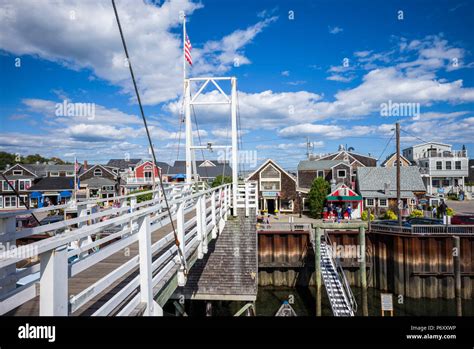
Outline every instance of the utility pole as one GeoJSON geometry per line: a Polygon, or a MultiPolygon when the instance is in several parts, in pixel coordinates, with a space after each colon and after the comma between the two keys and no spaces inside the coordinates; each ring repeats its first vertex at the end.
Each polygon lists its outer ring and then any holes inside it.
{"type": "Polygon", "coordinates": [[[402,214],[401,203],[401,178],[400,155],[400,125],[398,121],[396,124],[396,180],[397,202],[397,209],[398,221],[400,228],[402,225],[402,219],[401,212],[402,214]]]}

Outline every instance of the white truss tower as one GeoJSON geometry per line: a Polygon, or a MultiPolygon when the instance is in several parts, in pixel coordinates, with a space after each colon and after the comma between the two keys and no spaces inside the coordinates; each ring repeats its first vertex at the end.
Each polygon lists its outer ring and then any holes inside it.
{"type": "Polygon", "coordinates": [[[237,81],[236,77],[204,77],[202,78],[186,78],[184,81],[185,91],[184,102],[186,146],[186,182],[191,183],[198,178],[195,157],[195,150],[200,149],[224,149],[227,156],[229,148],[231,151],[232,182],[232,205],[234,209],[234,215],[237,215],[237,210],[238,170],[238,150],[237,127],[237,81]],[[193,133],[191,117],[191,106],[194,105],[230,105],[231,117],[231,145],[221,145],[193,146],[193,133]],[[214,101],[201,101],[197,100],[209,83],[213,84],[220,93],[222,100],[214,101]],[[231,85],[231,94],[230,99],[218,83],[222,81],[230,81],[231,85]],[[191,84],[203,82],[198,91],[191,97],[191,84]]]}

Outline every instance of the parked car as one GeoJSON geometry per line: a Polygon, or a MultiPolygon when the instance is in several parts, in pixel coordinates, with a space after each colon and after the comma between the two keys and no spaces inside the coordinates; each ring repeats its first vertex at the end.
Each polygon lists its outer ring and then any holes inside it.
{"type": "Polygon", "coordinates": [[[440,219],[428,218],[416,217],[412,217],[414,218],[408,218],[407,220],[407,224],[408,222],[409,226],[416,225],[442,225],[443,223],[444,222],[440,219]]]}
{"type": "Polygon", "coordinates": [[[454,215],[451,220],[451,224],[456,225],[474,225],[474,215],[454,215]]]}

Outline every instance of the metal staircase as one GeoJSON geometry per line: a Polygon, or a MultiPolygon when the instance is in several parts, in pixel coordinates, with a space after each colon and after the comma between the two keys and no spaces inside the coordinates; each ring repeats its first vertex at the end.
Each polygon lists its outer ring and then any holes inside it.
{"type": "Polygon", "coordinates": [[[323,280],[334,316],[354,316],[357,310],[357,303],[338,259],[333,256],[331,242],[328,235],[326,233],[321,242],[321,271],[323,280]]]}

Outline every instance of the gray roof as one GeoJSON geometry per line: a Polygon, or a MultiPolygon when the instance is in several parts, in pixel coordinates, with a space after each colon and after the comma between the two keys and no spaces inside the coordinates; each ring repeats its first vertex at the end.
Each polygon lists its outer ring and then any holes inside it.
{"type": "Polygon", "coordinates": [[[348,165],[350,164],[346,161],[340,160],[305,160],[299,162],[297,170],[299,171],[304,170],[320,170],[329,169],[338,164],[342,162],[348,165]]]}
{"type": "Polygon", "coordinates": [[[55,164],[49,165],[51,164],[21,164],[21,166],[22,166],[31,172],[35,173],[38,176],[46,176],[48,171],[49,173],[50,171],[57,172],[62,171],[60,172],[68,171],[66,172],[74,171],[74,164],[61,165],[55,164]]]}
{"type": "Polygon", "coordinates": [[[100,188],[103,186],[115,186],[116,182],[107,178],[99,177],[93,177],[88,179],[82,180],[80,181],[80,185],[87,184],[88,188],[100,188]]]}
{"type": "MultiPolygon", "coordinates": [[[[357,186],[360,194],[364,197],[396,197],[396,167],[359,167],[357,170],[357,186]],[[385,183],[389,183],[389,190],[387,194],[385,192],[385,183]]],[[[425,192],[426,190],[418,167],[412,166],[414,167],[401,167],[401,196],[404,198],[412,197],[414,192],[425,192]]]]}
{"type": "Polygon", "coordinates": [[[130,167],[134,167],[141,162],[141,159],[131,159],[127,160],[123,159],[110,159],[106,165],[107,166],[118,168],[124,170],[122,169],[127,169],[130,167]]]}
{"type": "MultiPolygon", "coordinates": [[[[197,160],[196,163],[198,173],[200,177],[205,178],[214,178],[220,175],[228,176],[232,176],[232,169],[228,161],[206,160],[206,161],[210,161],[216,166],[209,166],[199,167],[204,161],[202,160],[197,160]]],[[[164,174],[174,175],[186,173],[186,161],[178,160],[174,162],[174,166],[169,169],[169,172],[163,171],[164,174]]]]}

